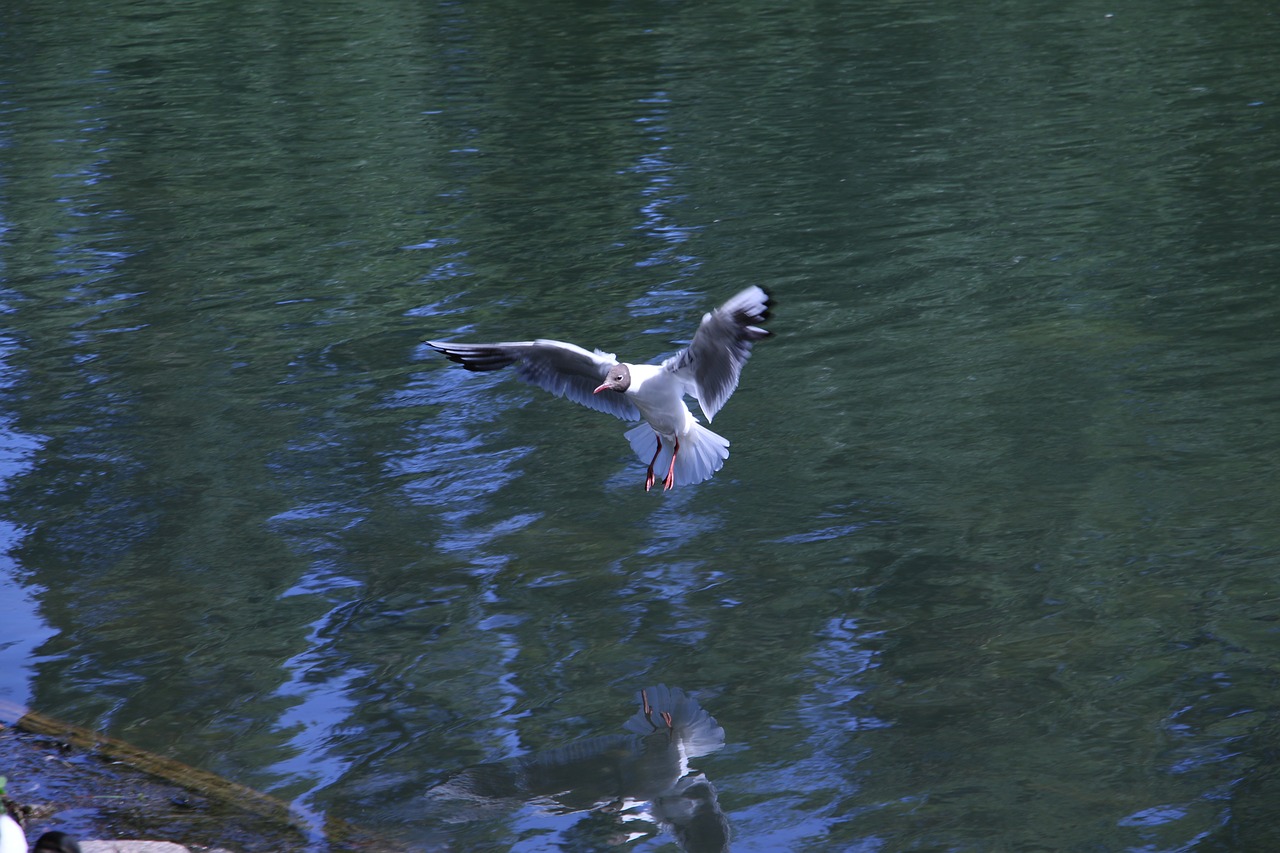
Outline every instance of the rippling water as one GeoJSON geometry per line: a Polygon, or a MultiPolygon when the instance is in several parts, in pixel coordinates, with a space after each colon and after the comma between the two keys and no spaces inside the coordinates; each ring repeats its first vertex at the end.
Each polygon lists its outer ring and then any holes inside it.
{"type": "Polygon", "coordinates": [[[78,9],[20,3],[0,29],[0,534],[0,695],[291,799],[313,817],[341,816],[434,849],[605,849],[635,829],[634,850],[672,844],[653,824],[529,797],[464,803],[435,788],[463,771],[620,734],[640,688],[662,682],[686,689],[724,727],[726,748],[692,762],[713,786],[739,850],[1261,850],[1280,845],[1275,816],[1278,513],[1280,140],[1276,12],[1267,3],[986,6],[932,2],[809,6],[634,4],[163,4],[136,0],[78,9]],[[776,294],[775,337],[760,346],[715,426],[734,443],[725,469],[703,486],[647,495],[619,423],[501,375],[469,375],[422,347],[423,338],[562,338],[642,361],[677,349],[706,310],[750,282],[776,294]]]}

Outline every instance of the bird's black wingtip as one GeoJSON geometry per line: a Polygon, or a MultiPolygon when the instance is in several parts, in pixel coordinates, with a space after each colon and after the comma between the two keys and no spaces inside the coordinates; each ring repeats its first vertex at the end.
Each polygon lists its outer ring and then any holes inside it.
{"type": "MultiPolygon", "coordinates": [[[[754,324],[762,324],[770,319],[772,309],[776,302],[771,292],[766,288],[760,285],[753,286],[763,294],[763,299],[759,300],[759,310],[754,302],[748,304],[731,300],[732,310],[730,315],[737,324],[748,329],[753,337],[764,337],[770,335],[768,331],[759,328],[754,324]]],[[[744,290],[739,296],[748,292],[744,290]]]]}
{"type": "Polygon", "coordinates": [[[485,345],[461,344],[454,344],[450,342],[426,341],[423,342],[443,355],[449,360],[472,372],[486,372],[500,369],[513,363],[516,359],[510,354],[497,347],[485,345]]]}
{"type": "Polygon", "coordinates": [[[765,296],[764,303],[764,309],[761,314],[761,318],[766,321],[770,319],[772,311],[777,304],[776,299],[771,291],[767,288],[758,285],[765,296]]]}

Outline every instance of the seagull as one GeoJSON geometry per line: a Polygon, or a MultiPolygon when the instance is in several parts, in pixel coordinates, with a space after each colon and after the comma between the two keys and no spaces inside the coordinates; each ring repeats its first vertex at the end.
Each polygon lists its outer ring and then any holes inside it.
{"type": "Polygon", "coordinates": [[[686,394],[695,398],[709,423],[736,389],[741,371],[751,353],[753,344],[771,334],[760,326],[767,318],[772,299],[762,287],[752,285],[736,294],[718,308],[706,313],[688,346],[659,363],[641,364],[620,362],[615,355],[547,338],[521,342],[473,343],[426,341],[427,345],[471,371],[494,371],[513,364],[522,379],[584,406],[630,421],[644,421],[624,434],[641,461],[649,460],[644,489],[650,490],[658,480],[654,469],[666,468],[662,489],[702,482],[719,470],[728,456],[729,440],[701,425],[683,399],[686,394]]]}

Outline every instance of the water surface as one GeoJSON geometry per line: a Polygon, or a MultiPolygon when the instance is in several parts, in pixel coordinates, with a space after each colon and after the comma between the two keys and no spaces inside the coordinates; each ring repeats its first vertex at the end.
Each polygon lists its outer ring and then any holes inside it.
{"type": "MultiPolygon", "coordinates": [[[[1276,846],[1278,512],[1280,139],[1276,12],[1266,3],[1078,4],[1062,8],[920,2],[776,8],[773,4],[569,3],[168,4],[18,5],[0,27],[0,341],[1,695],[293,800],[308,814],[363,822],[429,849],[606,849],[620,831],[611,817],[529,802],[462,804],[427,793],[463,769],[618,733],[641,687],[664,682],[688,690],[725,728],[726,748],[694,762],[713,784],[739,850],[1258,850],[1276,846]],[[714,426],[734,443],[726,468],[702,486],[648,495],[619,423],[502,376],[468,375],[421,346],[423,338],[562,338],[642,361],[675,351],[707,309],[750,282],[778,299],[772,329],[714,426]]],[[[651,826],[631,849],[673,849],[651,826]]]]}

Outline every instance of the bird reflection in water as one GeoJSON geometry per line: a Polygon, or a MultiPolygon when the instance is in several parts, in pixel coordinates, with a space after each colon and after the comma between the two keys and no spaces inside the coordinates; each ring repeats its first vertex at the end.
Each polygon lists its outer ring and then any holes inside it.
{"type": "Polygon", "coordinates": [[[517,799],[551,808],[560,814],[584,812],[592,816],[590,834],[601,831],[614,845],[653,833],[635,828],[638,821],[648,820],[670,831],[682,849],[694,853],[718,853],[729,850],[729,824],[720,809],[714,788],[703,773],[689,769],[688,760],[714,752],[725,744],[724,730],[715,719],[682,689],[658,685],[640,690],[640,709],[623,725],[629,734],[605,735],[505,761],[472,766],[432,790],[435,795],[485,802],[517,799]]]}

